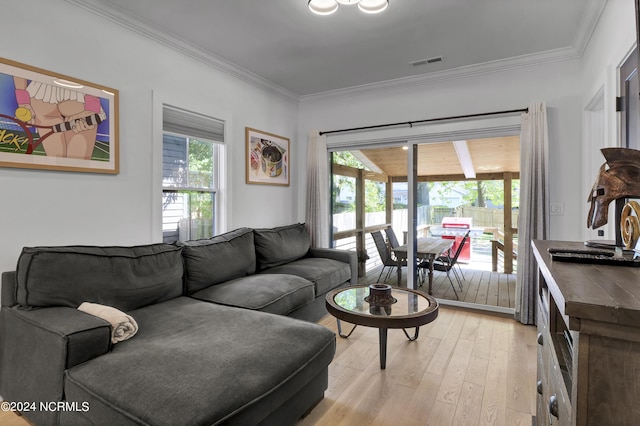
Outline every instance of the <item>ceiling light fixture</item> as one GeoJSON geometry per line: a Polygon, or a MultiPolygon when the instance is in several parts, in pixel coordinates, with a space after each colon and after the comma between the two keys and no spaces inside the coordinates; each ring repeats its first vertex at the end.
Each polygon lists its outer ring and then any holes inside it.
{"type": "Polygon", "coordinates": [[[389,0],[363,0],[358,3],[358,7],[360,11],[370,14],[375,14],[380,13],[387,9],[389,4],[389,0]]]}
{"type": "Polygon", "coordinates": [[[308,6],[311,11],[319,15],[329,15],[337,11],[340,5],[358,5],[359,10],[365,13],[372,14],[376,14],[385,10],[389,4],[389,0],[308,0],[308,6]]]}

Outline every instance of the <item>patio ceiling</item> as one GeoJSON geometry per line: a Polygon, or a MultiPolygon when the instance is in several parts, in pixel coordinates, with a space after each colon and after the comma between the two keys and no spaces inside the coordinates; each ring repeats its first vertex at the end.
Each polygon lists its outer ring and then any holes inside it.
{"type": "MultiPolygon", "coordinates": [[[[488,180],[501,179],[505,172],[513,173],[513,178],[518,178],[520,170],[520,149],[519,136],[511,136],[485,139],[467,140],[466,143],[470,157],[470,165],[475,172],[477,180],[488,180]]],[[[437,143],[422,144],[418,146],[418,176],[420,180],[467,180],[453,142],[442,142],[437,143]]],[[[388,148],[365,149],[353,153],[373,171],[384,174],[396,180],[405,180],[407,173],[407,151],[398,146],[388,148]]]]}

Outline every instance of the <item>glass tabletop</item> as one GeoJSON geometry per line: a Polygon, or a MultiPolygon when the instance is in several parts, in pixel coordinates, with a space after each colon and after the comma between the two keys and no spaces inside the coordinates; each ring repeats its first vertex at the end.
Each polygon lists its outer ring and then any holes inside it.
{"type": "Polygon", "coordinates": [[[404,317],[416,315],[428,310],[432,309],[432,303],[426,296],[419,293],[404,289],[396,288],[392,288],[391,294],[397,301],[393,304],[381,306],[379,305],[372,305],[365,301],[365,297],[369,296],[369,287],[364,286],[362,287],[353,287],[347,288],[336,293],[333,297],[333,302],[340,308],[355,314],[376,317],[404,317]]]}

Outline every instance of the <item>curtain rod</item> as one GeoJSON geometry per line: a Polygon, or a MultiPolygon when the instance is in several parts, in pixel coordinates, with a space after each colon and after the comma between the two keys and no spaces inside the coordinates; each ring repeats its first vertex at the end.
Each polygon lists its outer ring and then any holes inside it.
{"type": "Polygon", "coordinates": [[[344,129],[319,132],[319,136],[331,134],[351,132],[388,127],[407,125],[412,128],[414,124],[421,124],[425,123],[460,119],[473,118],[485,116],[501,115],[528,112],[528,108],[521,109],[507,110],[493,112],[472,114],[455,116],[443,117],[412,121],[392,123],[368,126],[344,129]]]}

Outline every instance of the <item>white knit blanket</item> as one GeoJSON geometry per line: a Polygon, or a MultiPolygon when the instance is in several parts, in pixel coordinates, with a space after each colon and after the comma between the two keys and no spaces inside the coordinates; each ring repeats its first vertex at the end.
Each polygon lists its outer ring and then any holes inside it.
{"type": "Polygon", "coordinates": [[[94,303],[84,302],[78,307],[78,310],[103,319],[111,324],[111,340],[113,344],[126,340],[134,336],[138,330],[138,326],[136,322],[132,317],[121,311],[113,307],[94,303]]]}

